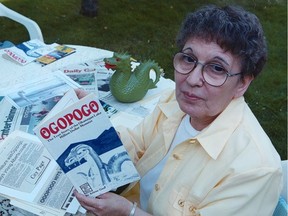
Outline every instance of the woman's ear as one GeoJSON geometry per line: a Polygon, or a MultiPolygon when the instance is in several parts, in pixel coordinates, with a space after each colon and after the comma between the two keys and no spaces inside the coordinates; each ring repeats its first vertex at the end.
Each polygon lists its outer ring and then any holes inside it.
{"type": "Polygon", "coordinates": [[[237,90],[234,96],[234,98],[237,98],[243,96],[244,94],[247,90],[254,78],[254,77],[252,74],[251,76],[247,75],[240,79],[238,85],[237,90]]]}

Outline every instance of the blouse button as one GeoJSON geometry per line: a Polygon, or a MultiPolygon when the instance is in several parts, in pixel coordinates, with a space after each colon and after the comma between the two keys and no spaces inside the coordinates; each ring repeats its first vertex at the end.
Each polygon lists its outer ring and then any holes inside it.
{"type": "Polygon", "coordinates": [[[184,203],[185,201],[181,199],[178,200],[178,204],[180,207],[184,207],[184,203]]]}
{"type": "Polygon", "coordinates": [[[160,188],[159,184],[155,184],[155,190],[158,191],[160,190],[160,188]]]}
{"type": "Polygon", "coordinates": [[[189,210],[193,215],[194,216],[201,216],[201,214],[197,212],[195,207],[191,206],[190,205],[189,210]]]}
{"type": "Polygon", "coordinates": [[[195,212],[196,208],[192,206],[190,206],[189,209],[190,212],[195,212]]]}
{"type": "Polygon", "coordinates": [[[181,160],[180,159],[179,155],[175,154],[173,154],[173,158],[177,160],[181,160]]]}
{"type": "Polygon", "coordinates": [[[189,142],[191,144],[196,144],[197,142],[197,140],[195,139],[190,139],[189,142]]]}

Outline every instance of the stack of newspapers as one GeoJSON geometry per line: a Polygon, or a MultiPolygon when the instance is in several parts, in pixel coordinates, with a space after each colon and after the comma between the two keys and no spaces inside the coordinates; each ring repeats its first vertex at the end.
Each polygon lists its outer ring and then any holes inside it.
{"type": "Polygon", "coordinates": [[[109,87],[109,81],[114,71],[105,68],[103,59],[97,59],[77,64],[72,64],[18,83],[6,88],[0,88],[0,196],[9,201],[14,206],[26,211],[25,216],[29,212],[33,215],[58,216],[70,214],[85,214],[85,210],[80,205],[72,192],[76,190],[88,196],[96,196],[139,179],[139,175],[121,142],[114,128],[125,123],[125,127],[133,128],[142,121],[144,117],[153,111],[162,93],[173,91],[174,81],[161,77],[156,89],[151,89],[142,100],[134,103],[120,103],[112,96],[109,87]],[[89,93],[87,97],[80,99],[76,96],[74,89],[82,89],[89,93]]]}
{"type": "Polygon", "coordinates": [[[80,205],[72,193],[76,189],[81,193],[93,197],[139,179],[139,175],[122,144],[103,107],[96,94],[92,93],[80,100],[76,95],[74,89],[81,87],[63,73],[54,72],[16,86],[11,90],[7,89],[4,96],[0,97],[0,104],[1,110],[0,121],[0,196],[9,199],[12,205],[36,215],[50,215],[85,214],[85,210],[80,205]]]}
{"type": "Polygon", "coordinates": [[[79,88],[78,84],[72,81],[61,73],[47,74],[9,89],[2,90],[2,95],[0,103],[1,110],[0,117],[0,177],[0,195],[9,199],[12,205],[33,213],[37,215],[63,215],[68,212],[74,214],[79,210],[83,211],[73,195],[73,191],[74,187],[70,181],[54,160],[38,138],[34,134],[33,129],[38,123],[42,121],[45,117],[52,109],[63,97],[67,91],[72,88],[79,88]]]}

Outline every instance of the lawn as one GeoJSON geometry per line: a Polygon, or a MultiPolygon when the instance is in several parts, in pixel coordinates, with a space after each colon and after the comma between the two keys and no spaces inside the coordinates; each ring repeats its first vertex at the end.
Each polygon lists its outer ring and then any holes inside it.
{"type": "MultiPolygon", "coordinates": [[[[175,36],[182,20],[188,12],[204,4],[211,3],[222,5],[230,3],[236,3],[255,13],[261,20],[266,33],[269,49],[269,60],[262,75],[255,80],[246,94],[246,100],[273,142],[282,159],[287,159],[287,0],[240,0],[236,1],[228,0],[201,1],[189,0],[159,0],[155,1],[147,0],[99,0],[98,16],[94,18],[85,17],[79,14],[81,0],[51,0],[47,1],[33,0],[0,0],[5,5],[35,20],[41,28],[46,43],[58,42],[57,43],[86,45],[116,51],[126,51],[133,55],[136,59],[143,60],[151,58],[158,62],[164,70],[167,78],[173,78],[172,56],[176,52],[175,41],[175,36]]],[[[3,18],[0,22],[2,31],[0,37],[0,41],[8,39],[16,43],[28,40],[28,35],[25,29],[17,23],[3,18]]]]}

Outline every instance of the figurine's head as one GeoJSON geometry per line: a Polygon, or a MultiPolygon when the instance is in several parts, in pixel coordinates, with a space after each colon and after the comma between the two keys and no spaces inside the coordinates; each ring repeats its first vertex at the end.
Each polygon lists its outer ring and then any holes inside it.
{"type": "Polygon", "coordinates": [[[125,69],[125,68],[129,69],[129,73],[131,68],[131,64],[130,66],[131,59],[132,60],[130,55],[126,53],[114,53],[112,57],[110,58],[104,58],[105,66],[108,69],[117,70],[117,68],[120,68],[125,69]]]}

